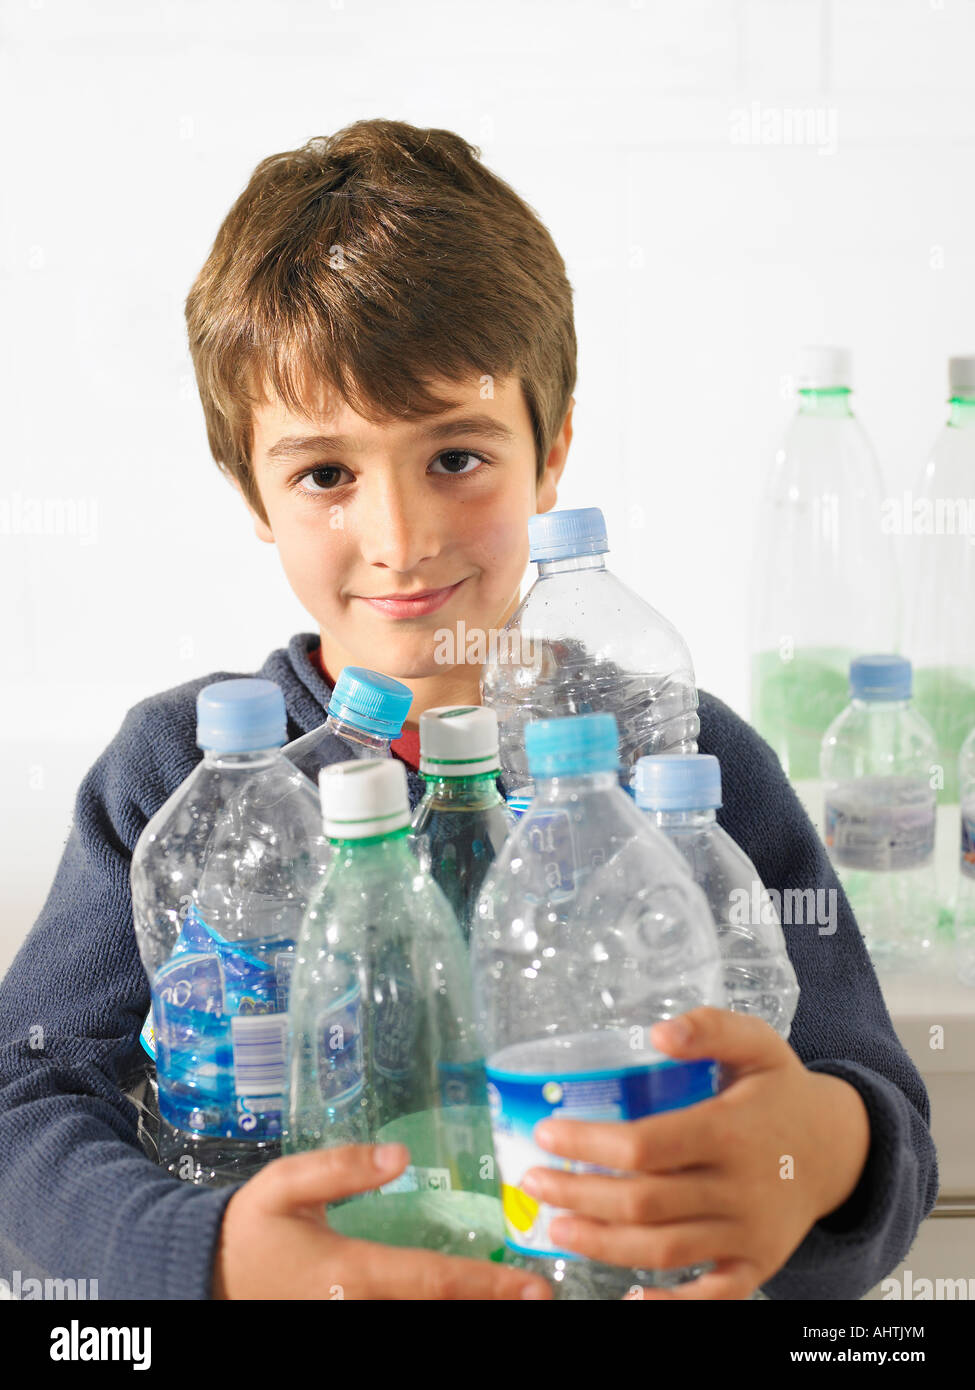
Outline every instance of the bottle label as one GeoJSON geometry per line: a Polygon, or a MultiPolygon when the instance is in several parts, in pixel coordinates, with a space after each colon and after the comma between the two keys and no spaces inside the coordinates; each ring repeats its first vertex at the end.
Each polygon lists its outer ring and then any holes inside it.
{"type": "Polygon", "coordinates": [[[360,985],[356,982],[344,996],[319,1013],[316,1024],[318,1073],[319,1089],[323,1101],[330,1105],[350,1102],[361,1093],[364,1083],[364,1072],[362,1030],[362,1003],[360,985]]]}
{"type": "Polygon", "coordinates": [[[718,1081],[717,1063],[706,1059],[692,1062],[667,1061],[651,1065],[586,1073],[537,1074],[527,1075],[487,1067],[488,1092],[495,1152],[501,1183],[507,1245],[514,1250],[527,1254],[571,1258],[583,1258],[559,1248],[548,1234],[549,1222],[563,1210],[542,1204],[518,1186],[524,1174],[531,1167],[545,1166],[578,1173],[607,1172],[595,1165],[560,1158],[538,1147],[532,1135],[537,1122],[552,1117],[599,1121],[627,1121],[690,1105],[716,1094],[718,1081]]]}
{"type": "Polygon", "coordinates": [[[936,814],[934,798],[924,804],[858,807],[849,803],[842,805],[827,800],[825,807],[825,842],[836,865],[852,869],[870,871],[893,871],[919,868],[930,861],[934,853],[936,814]]]}
{"type": "Polygon", "coordinates": [[[152,985],[152,1006],[141,1036],[144,1047],[154,1046],[157,1065],[160,1113],[174,1128],[217,1137],[262,1140],[280,1137],[287,1043],[287,1003],[294,943],[288,939],[228,941],[206,926],[195,904],[191,905],[170,959],[157,972],[152,985]]]}
{"type": "Polygon", "coordinates": [[[969,877],[975,878],[975,807],[964,805],[962,809],[961,820],[961,858],[960,863],[962,873],[969,877]]]}

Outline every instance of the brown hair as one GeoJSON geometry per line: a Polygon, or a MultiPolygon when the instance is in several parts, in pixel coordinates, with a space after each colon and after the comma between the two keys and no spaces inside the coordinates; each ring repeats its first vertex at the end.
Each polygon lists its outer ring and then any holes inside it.
{"type": "Polygon", "coordinates": [[[252,466],[252,410],[267,399],[267,386],[298,415],[334,391],[362,416],[379,420],[442,412],[446,403],[427,389],[430,378],[519,377],[533,423],[538,477],[565,418],[576,379],[576,347],[570,287],[562,258],[541,221],[510,187],[480,163],[480,151],[451,132],[375,118],[262,160],[229,212],[185,303],[189,341],[212,454],[224,472],[238,481],[253,510],[264,517],[252,466]]]}

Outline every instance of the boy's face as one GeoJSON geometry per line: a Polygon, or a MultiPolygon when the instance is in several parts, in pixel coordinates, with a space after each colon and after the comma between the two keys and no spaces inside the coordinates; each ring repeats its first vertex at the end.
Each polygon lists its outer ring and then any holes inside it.
{"type": "MultiPolygon", "coordinates": [[[[361,665],[409,682],[448,674],[435,658],[438,631],[455,629],[462,618],[467,633],[500,629],[515,610],[528,555],[527,519],[552,507],[571,436],[571,406],[538,485],[531,418],[518,380],[495,381],[492,399],[482,399],[479,378],[469,383],[435,382],[433,388],[446,404],[443,414],[382,424],[370,423],[338,399],[329,413],[293,416],[277,398],[255,411],[252,459],[268,525],[255,516],[256,535],[277,545],[290,586],[320,627],[324,664],[334,677],[346,664],[361,665]]],[[[475,681],[481,668],[470,668],[475,681]]]]}

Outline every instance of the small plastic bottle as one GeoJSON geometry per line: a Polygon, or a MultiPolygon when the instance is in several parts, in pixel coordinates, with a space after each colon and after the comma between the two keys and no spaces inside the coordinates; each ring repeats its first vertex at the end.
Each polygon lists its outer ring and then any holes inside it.
{"type": "Polygon", "coordinates": [[[323,767],[347,760],[390,757],[390,743],[400,736],[413,698],[409,688],[392,678],[364,668],[346,666],[338,677],[329,703],[327,717],[324,724],[286,745],[283,754],[317,786],[319,774],[323,767]]]}

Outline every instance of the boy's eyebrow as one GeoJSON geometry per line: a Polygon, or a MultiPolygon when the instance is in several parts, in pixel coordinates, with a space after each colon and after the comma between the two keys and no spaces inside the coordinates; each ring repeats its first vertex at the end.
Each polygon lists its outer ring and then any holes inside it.
{"type": "MultiPolygon", "coordinates": [[[[435,422],[422,432],[426,437],[435,440],[462,433],[476,434],[502,442],[512,443],[516,437],[513,431],[494,417],[484,414],[435,422]]],[[[358,447],[355,441],[346,436],[309,435],[283,437],[267,450],[267,457],[270,461],[275,462],[328,449],[353,450],[358,447]]]]}

